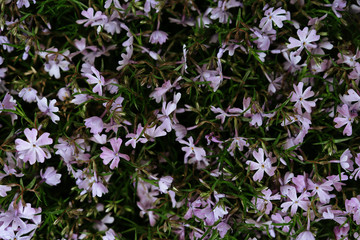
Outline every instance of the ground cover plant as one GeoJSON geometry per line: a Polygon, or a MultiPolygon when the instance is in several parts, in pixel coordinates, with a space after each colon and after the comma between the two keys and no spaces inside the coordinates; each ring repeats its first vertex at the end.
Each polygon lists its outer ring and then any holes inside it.
{"type": "Polygon", "coordinates": [[[0,217],[0,239],[301,239],[360,239],[360,221],[360,127],[358,120],[360,105],[360,24],[360,1],[313,1],[165,0],[1,0],[0,5],[0,217]]]}

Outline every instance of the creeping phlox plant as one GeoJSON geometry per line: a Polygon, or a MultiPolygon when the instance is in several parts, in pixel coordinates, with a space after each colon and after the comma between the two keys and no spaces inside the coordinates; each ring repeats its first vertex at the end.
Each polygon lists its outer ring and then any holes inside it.
{"type": "Polygon", "coordinates": [[[316,1],[200,0],[1,0],[0,8],[0,239],[253,239],[360,239],[360,125],[357,120],[360,109],[360,1],[332,0],[316,1]]]}

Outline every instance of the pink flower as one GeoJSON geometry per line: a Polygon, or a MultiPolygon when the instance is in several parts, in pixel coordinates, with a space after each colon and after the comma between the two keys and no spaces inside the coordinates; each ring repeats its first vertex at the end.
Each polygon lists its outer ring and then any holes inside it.
{"type": "Polygon", "coordinates": [[[94,134],[98,134],[101,133],[104,127],[104,126],[103,122],[101,118],[96,116],[95,116],[88,118],[84,120],[86,128],[90,128],[90,132],[94,134]]]}
{"type": "Polygon", "coordinates": [[[297,51],[295,52],[298,54],[300,54],[303,49],[305,48],[310,51],[311,49],[316,48],[316,44],[312,44],[311,42],[317,41],[321,38],[320,37],[319,35],[316,35],[316,30],[313,29],[309,31],[308,27],[306,27],[302,30],[298,29],[297,34],[300,40],[294,39],[296,38],[290,37],[289,40],[290,44],[287,45],[287,48],[290,49],[297,47],[299,47],[297,51]]]}
{"type": "Polygon", "coordinates": [[[20,203],[14,204],[16,202],[11,202],[9,205],[8,209],[4,212],[0,213],[0,222],[2,222],[2,225],[0,227],[0,231],[2,234],[7,227],[15,231],[19,229],[26,229],[27,227],[28,221],[31,220],[35,221],[36,217],[36,214],[41,212],[40,208],[36,209],[32,208],[30,203],[26,203],[25,207],[21,201],[18,202],[20,203]]]}
{"type": "Polygon", "coordinates": [[[110,169],[114,169],[114,168],[118,167],[118,166],[120,159],[121,158],[122,158],[128,161],[130,160],[130,157],[129,156],[125,154],[119,153],[120,147],[122,143],[122,139],[113,138],[109,140],[113,150],[108,149],[107,147],[102,147],[101,150],[103,151],[100,155],[100,156],[103,160],[103,163],[106,165],[110,163],[108,162],[112,162],[110,165],[110,169]]]}
{"type": "Polygon", "coordinates": [[[153,44],[155,44],[159,43],[161,45],[167,41],[168,34],[166,32],[159,30],[157,30],[151,33],[150,38],[149,42],[153,44]]]}
{"type": "Polygon", "coordinates": [[[60,183],[61,182],[60,177],[61,179],[61,174],[57,174],[55,168],[53,167],[48,167],[43,175],[43,169],[40,170],[40,175],[45,181],[48,185],[53,186],[54,186],[60,183]]]}
{"type": "Polygon", "coordinates": [[[308,196],[309,196],[308,192],[303,192],[298,198],[297,196],[295,187],[289,187],[287,192],[286,193],[287,196],[290,200],[281,204],[282,212],[284,212],[284,213],[288,211],[289,207],[291,207],[291,216],[293,216],[297,211],[298,207],[302,208],[305,211],[307,211],[309,206],[310,206],[310,201],[308,200],[308,196]]]}
{"type": "Polygon", "coordinates": [[[347,2],[346,0],[333,0],[335,1],[331,4],[324,4],[324,6],[331,7],[333,11],[338,18],[340,18],[343,16],[337,11],[345,11],[344,7],[345,9],[347,2]]]}
{"type": "Polygon", "coordinates": [[[58,107],[55,107],[56,101],[57,100],[53,99],[49,102],[49,106],[48,104],[48,100],[44,97],[40,100],[39,98],[37,101],[38,108],[39,108],[41,112],[42,112],[46,115],[48,115],[55,124],[60,120],[60,117],[53,113],[60,111],[58,107]]]}
{"type": "Polygon", "coordinates": [[[131,145],[133,148],[137,148],[136,147],[137,142],[146,143],[148,141],[145,137],[141,137],[142,135],[143,130],[144,128],[140,125],[142,124],[138,124],[137,131],[136,129],[136,134],[132,133],[127,134],[126,137],[127,138],[131,138],[125,144],[125,146],[131,145]]]}
{"type": "Polygon", "coordinates": [[[305,231],[301,233],[297,236],[296,240],[315,240],[315,238],[313,234],[309,231],[305,231]]]}
{"type": "Polygon", "coordinates": [[[280,213],[276,213],[276,214],[271,215],[271,218],[274,223],[277,223],[284,224],[284,226],[279,226],[275,225],[275,227],[279,228],[282,227],[282,231],[287,232],[289,232],[290,229],[289,226],[285,225],[286,224],[290,225],[291,218],[288,216],[286,216],[283,218],[280,213]]]}
{"type": "Polygon", "coordinates": [[[102,182],[98,181],[94,181],[92,184],[92,197],[99,196],[97,197],[102,197],[102,195],[108,193],[108,190],[102,182]]]}
{"type": "Polygon", "coordinates": [[[291,92],[291,97],[290,101],[293,102],[295,102],[295,105],[294,105],[297,111],[297,113],[302,114],[301,107],[301,106],[307,111],[305,112],[311,113],[311,107],[315,107],[315,101],[306,101],[306,99],[311,97],[314,96],[314,92],[312,90],[311,92],[311,87],[308,87],[303,93],[303,82],[299,82],[299,83],[296,87],[295,83],[293,86],[295,91],[291,92]]]}
{"type": "Polygon", "coordinates": [[[234,137],[233,139],[232,137],[232,142],[228,149],[226,150],[231,154],[229,155],[234,156],[234,152],[236,148],[240,151],[243,151],[244,146],[248,147],[249,145],[249,143],[247,143],[245,138],[241,137],[234,137]]]}
{"type": "Polygon", "coordinates": [[[336,123],[335,128],[339,128],[345,125],[346,125],[343,131],[343,134],[347,134],[345,135],[350,136],[352,135],[352,125],[351,125],[354,121],[355,117],[357,117],[357,113],[351,113],[347,104],[343,104],[340,109],[339,107],[337,110],[340,114],[341,117],[337,116],[339,117],[334,118],[334,122],[336,123]]]}
{"type": "Polygon", "coordinates": [[[24,133],[27,138],[28,142],[25,141],[21,139],[17,139],[15,140],[16,148],[19,154],[19,158],[23,160],[25,162],[30,161],[28,162],[32,165],[37,161],[41,163],[43,163],[45,158],[48,159],[51,157],[50,152],[45,148],[41,148],[41,147],[52,144],[53,140],[49,137],[50,133],[45,133],[41,135],[37,140],[36,138],[38,133],[38,129],[33,129],[25,128],[24,133]]]}
{"type": "Polygon", "coordinates": [[[337,240],[348,240],[348,233],[350,229],[350,228],[349,224],[345,224],[343,227],[337,226],[334,228],[334,232],[336,239],[337,240]]]}
{"type": "Polygon", "coordinates": [[[60,54],[57,48],[52,47],[44,51],[39,52],[39,55],[47,60],[49,60],[45,63],[44,70],[48,72],[50,76],[54,76],[57,79],[59,79],[61,75],[60,74],[60,68],[64,71],[68,71],[70,62],[66,60],[70,53],[69,49],[60,54]]]}
{"type": "Polygon", "coordinates": [[[5,192],[11,191],[11,187],[6,185],[0,185],[0,196],[2,197],[6,197],[7,195],[7,193],[5,192]]]}
{"type": "Polygon", "coordinates": [[[250,165],[250,170],[256,170],[258,171],[254,174],[253,179],[255,181],[261,181],[265,171],[269,176],[273,176],[276,169],[276,167],[272,167],[271,164],[272,164],[270,159],[268,158],[267,157],[264,161],[264,150],[261,148],[259,148],[258,151],[253,151],[253,155],[257,162],[247,160],[245,164],[250,165]]]}
{"type": "Polygon", "coordinates": [[[256,210],[262,212],[269,215],[273,207],[272,200],[280,200],[281,198],[281,197],[279,193],[272,195],[272,191],[269,189],[265,189],[260,192],[263,194],[254,198],[253,198],[251,202],[256,206],[256,210]]]}
{"type": "Polygon", "coordinates": [[[184,162],[187,163],[187,160],[190,155],[194,154],[196,160],[202,160],[202,158],[206,156],[206,153],[204,149],[200,147],[195,147],[194,143],[193,142],[193,137],[189,137],[187,142],[183,140],[179,140],[180,143],[183,144],[187,145],[189,147],[182,147],[182,150],[186,152],[184,158],[184,162]]]}
{"type": "Polygon", "coordinates": [[[295,71],[301,70],[302,66],[303,67],[307,65],[304,63],[300,65],[297,64],[301,61],[301,56],[298,55],[297,56],[295,52],[290,52],[289,56],[287,52],[283,52],[283,56],[288,61],[284,63],[284,70],[286,70],[292,73],[297,72],[295,71]]]}
{"type": "Polygon", "coordinates": [[[87,81],[90,84],[96,84],[92,90],[94,93],[98,93],[101,97],[102,95],[102,86],[106,85],[105,84],[105,81],[103,76],[101,76],[99,72],[95,67],[91,66],[91,70],[92,72],[95,76],[91,75],[93,74],[86,73],[84,76],[88,78],[87,81]]]}
{"type": "Polygon", "coordinates": [[[327,181],[321,184],[315,183],[314,183],[309,179],[308,178],[309,190],[312,190],[312,195],[318,194],[317,195],[319,198],[320,202],[324,204],[329,203],[331,198],[335,197],[335,195],[330,195],[328,192],[333,190],[332,183],[329,181],[327,181]]]}
{"type": "Polygon", "coordinates": [[[274,7],[267,9],[264,13],[265,16],[261,19],[259,27],[262,28],[263,31],[269,31],[273,29],[272,24],[273,22],[277,27],[282,28],[283,26],[283,21],[287,20],[286,12],[284,9],[280,8],[278,8],[274,11],[273,12],[274,7]]]}
{"type": "Polygon", "coordinates": [[[104,24],[107,20],[107,16],[102,14],[102,12],[101,11],[97,11],[94,16],[94,10],[93,8],[89,8],[85,11],[84,9],[81,13],[81,15],[82,15],[88,19],[84,19],[78,20],[76,22],[77,24],[81,24],[85,23],[84,26],[87,27],[90,25],[93,26],[104,24]]]}

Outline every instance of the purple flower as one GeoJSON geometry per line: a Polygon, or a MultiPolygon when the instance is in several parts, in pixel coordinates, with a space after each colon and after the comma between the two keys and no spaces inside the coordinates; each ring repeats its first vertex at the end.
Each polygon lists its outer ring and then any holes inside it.
{"type": "Polygon", "coordinates": [[[2,224],[0,227],[0,232],[3,232],[6,228],[10,226],[10,229],[16,230],[21,229],[25,229],[27,226],[27,220],[30,220],[36,218],[35,214],[37,214],[37,210],[33,208],[32,208],[30,203],[27,203],[24,207],[21,201],[18,202],[20,203],[15,204],[12,201],[9,205],[9,207],[6,212],[0,213],[0,222],[2,222],[2,224]]]}
{"type": "Polygon", "coordinates": [[[283,26],[283,21],[287,20],[286,12],[284,9],[278,8],[274,11],[272,10],[274,9],[273,7],[268,9],[264,12],[265,17],[261,19],[259,27],[262,28],[263,31],[269,31],[273,29],[272,24],[273,22],[277,27],[282,28],[283,26]]]}
{"type": "Polygon", "coordinates": [[[31,103],[31,102],[35,102],[37,98],[37,90],[34,89],[30,87],[26,87],[28,88],[24,88],[18,93],[19,97],[20,97],[25,101],[31,103]]]}
{"type": "Polygon", "coordinates": [[[301,107],[301,106],[307,111],[305,112],[311,113],[311,107],[315,107],[315,101],[306,101],[306,99],[311,97],[314,96],[314,92],[312,90],[311,92],[311,87],[308,87],[303,93],[303,88],[304,84],[305,83],[301,82],[296,86],[294,83],[293,85],[295,92],[291,92],[292,95],[290,100],[291,102],[295,102],[295,105],[294,105],[297,111],[297,113],[302,114],[301,107]]]}
{"type": "MultiPolygon", "coordinates": [[[[1,113],[3,109],[16,110],[16,108],[15,108],[17,105],[16,100],[8,93],[7,92],[3,100],[0,105],[0,113],[1,113]]],[[[12,124],[14,124],[14,120],[15,120],[19,117],[14,113],[8,112],[4,113],[11,116],[12,124]]]]}
{"type": "Polygon", "coordinates": [[[87,81],[90,84],[96,84],[92,90],[94,93],[98,93],[101,97],[102,95],[102,86],[106,85],[105,84],[105,81],[103,76],[101,76],[99,72],[95,67],[91,66],[91,70],[92,72],[95,76],[89,73],[86,73],[84,76],[88,78],[87,81]]]}
{"type": "Polygon", "coordinates": [[[297,236],[296,240],[315,240],[315,238],[313,234],[309,231],[305,231],[301,233],[297,236]]]}
{"type": "Polygon", "coordinates": [[[57,94],[57,96],[61,101],[65,101],[66,99],[70,97],[70,95],[71,95],[69,90],[67,88],[63,87],[64,88],[60,88],[57,94]]]}
{"type": "Polygon", "coordinates": [[[351,125],[354,121],[355,117],[357,117],[357,113],[352,113],[349,108],[347,104],[343,104],[340,109],[339,107],[337,110],[339,113],[341,115],[335,118],[334,119],[335,124],[336,122],[335,128],[339,128],[345,125],[346,125],[343,131],[343,134],[347,134],[345,135],[350,136],[352,135],[352,125],[351,125]]]}
{"type": "Polygon", "coordinates": [[[41,147],[52,144],[53,140],[49,137],[50,133],[45,133],[41,135],[37,140],[36,138],[38,133],[38,129],[32,129],[26,128],[24,131],[25,136],[26,136],[28,141],[27,142],[21,139],[17,139],[15,140],[16,148],[17,152],[18,150],[19,158],[21,159],[25,162],[30,161],[28,162],[32,165],[37,161],[41,163],[43,163],[45,158],[48,159],[51,157],[50,152],[45,148],[41,148],[41,147]]]}
{"type": "Polygon", "coordinates": [[[300,54],[303,49],[305,48],[310,51],[312,49],[316,48],[316,44],[312,44],[311,42],[317,41],[321,38],[320,37],[319,35],[316,35],[316,30],[313,29],[309,31],[308,27],[306,27],[302,30],[298,29],[297,33],[299,40],[292,37],[289,38],[290,45],[289,43],[286,48],[291,49],[297,47],[299,47],[297,51],[295,52],[298,54],[300,54]]]}
{"type": "Polygon", "coordinates": [[[155,44],[159,43],[161,45],[167,41],[168,34],[166,32],[159,30],[155,30],[157,31],[152,32],[152,34],[151,34],[149,42],[153,44],[155,44]]]}
{"type": "Polygon", "coordinates": [[[60,120],[59,116],[53,113],[60,111],[58,107],[55,107],[56,101],[57,100],[53,99],[49,102],[49,106],[48,104],[48,100],[44,97],[40,100],[39,98],[37,101],[38,109],[39,107],[40,111],[49,116],[54,123],[56,124],[56,121],[60,120]]]}
{"type": "Polygon", "coordinates": [[[81,13],[81,15],[82,15],[88,19],[84,19],[78,20],[76,22],[77,24],[81,24],[85,23],[84,26],[87,27],[90,25],[93,26],[101,25],[105,23],[107,20],[107,16],[102,14],[102,12],[101,11],[97,11],[94,16],[94,9],[92,8],[88,8],[86,12],[84,9],[81,13]]]}
{"type": "Polygon", "coordinates": [[[120,147],[122,143],[122,139],[113,138],[109,140],[113,150],[108,149],[107,147],[103,147],[101,148],[102,152],[99,156],[103,159],[103,163],[106,165],[112,162],[110,165],[110,169],[114,169],[114,168],[118,167],[118,166],[120,159],[121,158],[122,158],[128,161],[130,160],[130,157],[129,156],[125,154],[119,153],[120,147]]]}
{"type": "Polygon", "coordinates": [[[333,11],[338,18],[340,18],[343,16],[337,11],[345,11],[344,7],[345,9],[347,2],[346,0],[333,0],[335,1],[331,4],[324,4],[324,6],[331,7],[333,11]]]}
{"type": "Polygon", "coordinates": [[[136,129],[136,134],[132,133],[127,134],[126,137],[127,138],[131,138],[125,144],[125,146],[131,145],[133,148],[137,148],[136,147],[137,142],[146,143],[148,140],[145,138],[140,136],[142,136],[141,132],[142,133],[144,128],[140,125],[142,124],[138,124],[137,131],[136,129]]]}
{"type": "Polygon", "coordinates": [[[104,127],[104,124],[101,118],[96,116],[95,116],[88,118],[84,120],[86,128],[90,128],[90,132],[94,134],[98,134],[101,133],[104,127]]]}
{"type": "Polygon", "coordinates": [[[45,63],[45,68],[44,66],[45,71],[49,73],[50,76],[54,76],[57,79],[61,78],[60,77],[60,68],[64,71],[70,70],[69,69],[68,65],[69,67],[70,62],[66,60],[70,53],[70,52],[71,51],[67,50],[61,54],[59,52],[57,48],[52,47],[44,51],[39,52],[39,55],[43,58],[47,59],[48,61],[49,62],[45,63]]]}
{"type": "Polygon", "coordinates": [[[43,169],[40,170],[40,175],[45,181],[48,185],[53,186],[54,186],[60,183],[61,182],[60,177],[61,179],[61,174],[57,174],[55,168],[53,167],[48,167],[45,171],[45,173],[43,173],[43,169]]]}
{"type": "Polygon", "coordinates": [[[280,207],[282,208],[282,212],[287,212],[290,206],[291,208],[291,216],[293,216],[297,211],[298,207],[302,208],[305,211],[307,211],[309,206],[310,206],[310,202],[308,199],[309,193],[305,191],[298,197],[297,196],[295,187],[289,187],[288,192],[287,190],[286,194],[289,199],[289,201],[282,203],[280,207]]]}
{"type": "Polygon", "coordinates": [[[92,183],[92,197],[99,196],[97,197],[102,197],[103,194],[108,193],[108,190],[102,182],[96,181],[92,183]]]}
{"type": "Polygon", "coordinates": [[[187,142],[183,140],[179,140],[180,143],[183,144],[187,145],[189,147],[182,147],[181,149],[186,152],[184,158],[184,162],[187,163],[187,159],[188,159],[190,155],[194,154],[196,160],[202,160],[202,158],[206,156],[206,153],[204,149],[200,147],[195,147],[194,143],[193,142],[193,137],[189,137],[187,142]]]}
{"type": "Polygon", "coordinates": [[[251,161],[246,161],[246,164],[250,166],[250,170],[256,170],[258,171],[254,174],[253,179],[255,181],[261,181],[265,171],[269,176],[273,176],[276,169],[276,167],[272,167],[271,164],[272,164],[270,159],[268,158],[267,157],[264,161],[264,150],[261,148],[260,147],[257,153],[257,151],[253,151],[253,155],[257,162],[251,161]]]}
{"type": "Polygon", "coordinates": [[[6,185],[0,185],[0,196],[3,197],[7,196],[7,193],[5,193],[11,190],[11,187],[6,185]]]}

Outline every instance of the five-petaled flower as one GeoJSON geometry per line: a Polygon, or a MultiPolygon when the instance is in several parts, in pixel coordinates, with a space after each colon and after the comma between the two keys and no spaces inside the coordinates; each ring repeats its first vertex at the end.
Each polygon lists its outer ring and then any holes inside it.
{"type": "Polygon", "coordinates": [[[340,115],[338,117],[334,118],[334,122],[336,123],[335,128],[339,128],[345,125],[346,125],[343,131],[343,134],[347,134],[345,135],[350,136],[352,135],[352,124],[357,116],[357,113],[355,112],[350,111],[349,107],[347,104],[343,104],[340,108],[337,109],[340,115]]]}
{"type": "Polygon", "coordinates": [[[302,30],[298,29],[297,33],[299,40],[292,37],[289,38],[289,40],[290,44],[287,45],[288,49],[293,49],[291,48],[299,47],[297,51],[295,52],[298,54],[300,54],[303,49],[305,48],[310,51],[312,49],[316,48],[316,46],[318,45],[310,43],[313,42],[317,41],[321,38],[320,37],[319,35],[316,35],[316,30],[313,29],[309,31],[308,27],[306,27],[302,30]]]}
{"type": "Polygon", "coordinates": [[[188,138],[189,143],[183,140],[178,141],[182,144],[185,144],[189,147],[182,147],[181,149],[186,152],[184,158],[184,162],[187,163],[187,161],[190,155],[194,154],[196,160],[202,160],[202,158],[206,156],[206,153],[204,149],[200,147],[195,147],[192,136],[188,138]]]}
{"type": "Polygon", "coordinates": [[[108,149],[107,147],[103,147],[101,148],[102,152],[99,156],[103,159],[103,163],[106,165],[112,162],[110,165],[110,169],[114,169],[114,168],[118,167],[118,166],[120,159],[121,158],[122,158],[128,161],[130,160],[130,157],[129,156],[125,154],[119,153],[120,147],[122,143],[122,139],[118,138],[113,138],[109,140],[113,150],[108,149]]]}
{"type": "Polygon", "coordinates": [[[276,169],[276,167],[272,167],[271,164],[272,164],[270,159],[268,158],[267,157],[264,161],[264,150],[261,148],[259,148],[258,152],[254,150],[253,155],[257,162],[251,161],[250,160],[246,161],[246,164],[250,166],[250,170],[256,170],[258,171],[254,174],[253,179],[255,181],[261,181],[264,175],[264,171],[265,172],[270,176],[273,176],[276,169]]]}
{"type": "Polygon", "coordinates": [[[290,101],[293,102],[295,102],[295,105],[294,105],[296,109],[298,114],[302,114],[301,107],[301,106],[307,111],[305,112],[311,113],[311,107],[315,107],[315,101],[307,101],[306,99],[311,97],[314,96],[314,92],[312,90],[311,92],[311,87],[306,88],[306,89],[303,93],[303,86],[304,86],[303,82],[300,82],[296,87],[295,83],[293,86],[295,91],[291,92],[291,97],[290,101]]]}
{"type": "Polygon", "coordinates": [[[96,93],[98,93],[101,97],[102,95],[102,86],[106,85],[105,84],[105,81],[103,76],[101,76],[99,72],[95,67],[91,66],[91,70],[92,72],[95,76],[89,73],[86,73],[85,76],[86,77],[88,78],[87,81],[89,84],[96,84],[93,88],[93,92],[96,93]]]}
{"type": "Polygon", "coordinates": [[[38,129],[32,129],[26,128],[24,131],[25,136],[26,136],[28,141],[27,142],[21,139],[17,139],[15,140],[16,148],[19,154],[19,158],[23,160],[25,162],[30,161],[28,162],[32,165],[37,161],[41,163],[43,163],[45,159],[49,159],[51,156],[49,151],[45,148],[41,148],[41,147],[52,144],[53,140],[49,137],[50,133],[43,133],[37,140],[36,138],[38,133],[38,129]]]}

